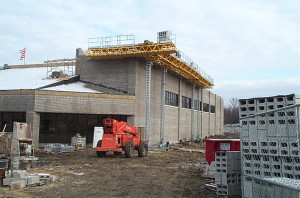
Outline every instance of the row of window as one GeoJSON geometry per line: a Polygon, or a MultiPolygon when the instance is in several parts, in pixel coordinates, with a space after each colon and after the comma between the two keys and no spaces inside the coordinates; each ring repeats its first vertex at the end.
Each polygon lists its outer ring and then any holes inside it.
{"type": "Polygon", "coordinates": [[[108,117],[122,121],[126,121],[128,116],[120,115],[107,115],[75,114],[71,114],[49,113],[40,113],[40,127],[39,142],[44,143],[56,142],[65,143],[69,143],[71,139],[76,133],[80,133],[80,135],[86,137],[87,143],[91,143],[93,140],[94,127],[96,126],[103,127],[103,119],[108,117]]]}
{"type": "MultiPolygon", "coordinates": [[[[175,106],[179,107],[178,96],[179,98],[178,94],[173,93],[168,91],[166,91],[165,94],[165,103],[166,105],[175,106]]],[[[182,102],[181,107],[183,108],[192,109],[192,101],[191,98],[190,98],[183,96],[182,97],[182,102]]],[[[203,103],[203,111],[206,112],[215,113],[215,107],[214,105],[210,105],[206,103],[203,103]]],[[[202,103],[201,101],[195,100],[194,101],[194,107],[193,109],[196,110],[201,111],[202,103]]]]}

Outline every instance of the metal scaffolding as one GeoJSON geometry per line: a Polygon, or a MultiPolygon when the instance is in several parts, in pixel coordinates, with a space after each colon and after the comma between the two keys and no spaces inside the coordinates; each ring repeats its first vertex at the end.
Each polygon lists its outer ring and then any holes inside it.
{"type": "Polygon", "coordinates": [[[47,64],[47,77],[51,76],[52,72],[56,71],[60,71],[65,77],[67,74],[73,76],[74,74],[74,67],[76,63],[76,59],[56,59],[54,60],[48,60],[43,62],[46,64],[47,64]]]}
{"type": "Polygon", "coordinates": [[[153,63],[151,61],[147,61],[146,66],[146,102],[145,100],[146,106],[145,104],[146,108],[145,123],[145,140],[148,141],[148,145],[150,143],[149,138],[150,134],[150,130],[151,114],[150,115],[151,107],[151,102],[150,104],[151,96],[151,70],[153,63]]]}
{"type": "Polygon", "coordinates": [[[164,143],[164,128],[165,112],[165,91],[166,79],[167,69],[163,68],[162,67],[161,74],[161,96],[160,113],[160,145],[162,146],[164,143]]]}
{"type": "MultiPolygon", "coordinates": [[[[199,87],[197,97],[197,101],[199,101],[198,104],[199,106],[197,110],[200,110],[198,111],[197,112],[197,118],[195,119],[199,120],[199,113],[201,112],[201,108],[202,104],[201,106],[202,101],[200,101],[200,97],[201,87],[199,87]]],[[[199,126],[198,122],[196,122],[197,124],[197,139],[201,139],[200,138],[202,139],[202,133],[201,136],[199,130],[199,126]]],[[[202,119],[202,116],[201,117],[202,119]]],[[[202,125],[202,122],[201,123],[202,125]]]]}
{"type": "Polygon", "coordinates": [[[191,140],[194,140],[195,139],[194,135],[195,129],[194,125],[194,121],[195,115],[194,117],[195,102],[194,97],[195,89],[195,85],[192,85],[192,90],[191,105],[191,140]]]}

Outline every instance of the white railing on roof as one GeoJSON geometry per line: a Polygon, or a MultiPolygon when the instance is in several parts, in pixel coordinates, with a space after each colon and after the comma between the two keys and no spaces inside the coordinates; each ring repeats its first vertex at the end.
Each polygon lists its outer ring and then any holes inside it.
{"type": "Polygon", "coordinates": [[[179,53],[171,54],[175,57],[179,59],[187,64],[197,71],[199,74],[211,83],[214,84],[214,79],[210,76],[197,64],[190,58],[181,51],[177,52],[179,53]]]}
{"type": "Polygon", "coordinates": [[[89,38],[88,44],[88,48],[104,48],[111,47],[126,46],[130,46],[135,45],[135,36],[133,35],[119,35],[117,36],[105,37],[89,38]]]}

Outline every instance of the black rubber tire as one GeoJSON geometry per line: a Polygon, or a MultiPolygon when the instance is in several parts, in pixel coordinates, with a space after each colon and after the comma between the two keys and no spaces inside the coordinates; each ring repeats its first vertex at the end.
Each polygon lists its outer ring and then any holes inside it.
{"type": "Polygon", "coordinates": [[[104,151],[96,151],[97,156],[100,157],[105,157],[106,156],[106,152],[104,151]]]}
{"type": "Polygon", "coordinates": [[[99,140],[97,143],[97,147],[101,147],[102,143],[102,140],[99,140]]]}
{"type": "Polygon", "coordinates": [[[138,148],[138,156],[141,157],[147,157],[148,153],[148,146],[147,142],[142,141],[141,143],[140,141],[140,144],[138,148]]]}
{"type": "MultiPolygon", "coordinates": [[[[106,156],[106,152],[104,151],[96,151],[97,156],[100,157],[105,157],[106,156]]],[[[102,140],[99,140],[97,143],[97,147],[101,147],[102,143],[102,140]]]]}
{"type": "Polygon", "coordinates": [[[114,151],[114,153],[113,151],[114,155],[121,155],[122,152],[114,151]]]}
{"type": "Polygon", "coordinates": [[[125,157],[128,158],[132,157],[133,156],[134,148],[133,142],[130,140],[126,142],[124,146],[125,157]]]}

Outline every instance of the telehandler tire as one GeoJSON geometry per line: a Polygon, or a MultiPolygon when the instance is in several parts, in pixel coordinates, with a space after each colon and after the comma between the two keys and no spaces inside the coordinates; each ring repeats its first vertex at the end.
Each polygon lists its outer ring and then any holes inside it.
{"type": "Polygon", "coordinates": [[[97,143],[97,147],[101,147],[102,143],[102,140],[99,140],[97,143]]]}
{"type": "Polygon", "coordinates": [[[121,155],[123,153],[121,152],[116,151],[112,152],[114,153],[114,155],[118,156],[116,155],[121,155]]]}
{"type": "Polygon", "coordinates": [[[106,152],[104,151],[96,151],[97,156],[100,157],[105,157],[106,156],[106,152]]]}
{"type": "Polygon", "coordinates": [[[138,156],[141,157],[146,157],[148,153],[148,146],[147,142],[142,141],[139,146],[138,149],[138,156]]]}
{"type": "Polygon", "coordinates": [[[134,148],[133,142],[130,140],[126,142],[124,146],[125,157],[128,158],[132,157],[133,156],[134,148]]]}
{"type": "MultiPolygon", "coordinates": [[[[106,152],[104,151],[96,151],[97,156],[100,157],[105,157],[106,156],[106,152]]],[[[101,147],[102,143],[102,140],[99,140],[97,143],[97,147],[101,147]]]]}

